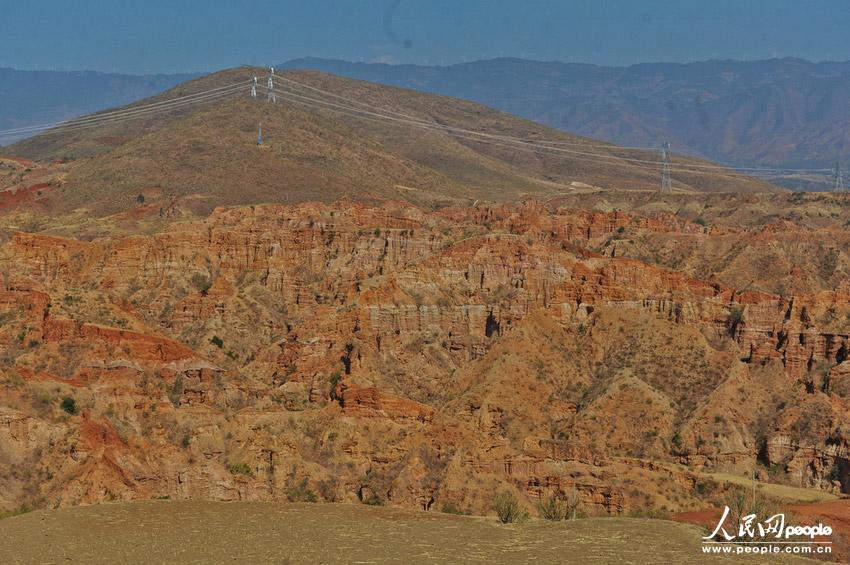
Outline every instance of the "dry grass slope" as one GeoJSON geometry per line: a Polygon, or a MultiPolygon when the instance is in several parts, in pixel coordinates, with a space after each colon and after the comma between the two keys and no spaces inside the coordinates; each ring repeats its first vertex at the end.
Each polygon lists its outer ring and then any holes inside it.
{"type": "MultiPolygon", "coordinates": [[[[39,563],[71,560],[86,563],[205,563],[235,560],[256,563],[512,563],[525,562],[590,564],[625,563],[732,563],[735,559],[719,557],[703,558],[699,545],[702,529],[685,524],[647,519],[592,519],[554,523],[537,520],[523,524],[499,525],[495,520],[352,505],[252,503],[162,502],[101,505],[37,512],[4,520],[0,534],[0,560],[7,563],[39,563]]],[[[805,563],[803,559],[752,559],[748,563],[805,563]]]]}
{"type": "MultiPolygon", "coordinates": [[[[331,201],[346,196],[364,200],[398,198],[424,204],[544,197],[573,192],[572,181],[608,188],[655,190],[658,180],[657,155],[627,152],[586,139],[573,136],[470,102],[352,80],[315,72],[293,71],[284,76],[322,89],[431,122],[500,135],[570,143],[564,154],[554,155],[517,147],[484,143],[445,132],[422,131],[283,102],[273,105],[244,95],[110,125],[63,134],[47,133],[5,149],[8,153],[42,160],[72,157],[77,158],[53,204],[63,211],[84,207],[101,214],[132,208],[140,190],[159,189],[165,207],[177,202],[203,212],[219,205],[316,200],[331,201]],[[255,143],[258,122],[263,122],[267,141],[261,149],[255,143]],[[636,163],[626,159],[647,159],[648,163],[636,163]],[[587,157],[590,152],[603,157],[587,157]]],[[[721,170],[707,174],[678,174],[675,189],[682,191],[762,191],[774,188],[756,179],[721,170]]],[[[144,102],[156,102],[243,80],[265,71],[247,67],[219,72],[185,84],[144,102]]],[[[701,163],[688,158],[681,163],[701,163]]]]}

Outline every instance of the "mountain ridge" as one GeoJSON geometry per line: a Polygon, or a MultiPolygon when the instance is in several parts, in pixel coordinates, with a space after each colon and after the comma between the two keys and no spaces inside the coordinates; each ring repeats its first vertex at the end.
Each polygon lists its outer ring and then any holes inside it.
{"type": "MultiPolygon", "coordinates": [[[[277,105],[249,97],[248,80],[264,69],[243,67],[215,73],[180,85],[143,103],[158,104],[244,81],[244,89],[223,98],[187,106],[158,106],[164,110],[90,128],[44,133],[6,148],[9,155],[44,161],[74,157],[52,201],[64,211],[83,208],[113,213],[138,207],[138,195],[144,196],[146,207],[156,203],[167,209],[177,200],[196,203],[203,214],[216,206],[314,200],[329,202],[342,197],[373,199],[400,199],[423,204],[541,198],[592,187],[656,190],[661,176],[656,152],[636,152],[563,133],[494,109],[463,100],[344,78],[315,71],[287,71],[277,77],[281,86],[277,105]],[[256,143],[258,123],[263,123],[264,143],[260,148],[256,143]],[[522,140],[567,144],[543,147],[522,140]],[[379,112],[362,110],[355,104],[365,104],[379,112]]],[[[775,188],[761,181],[706,163],[676,156],[672,160],[676,191],[769,191],[775,188]]],[[[141,102],[124,109],[133,111],[141,102]]]]}

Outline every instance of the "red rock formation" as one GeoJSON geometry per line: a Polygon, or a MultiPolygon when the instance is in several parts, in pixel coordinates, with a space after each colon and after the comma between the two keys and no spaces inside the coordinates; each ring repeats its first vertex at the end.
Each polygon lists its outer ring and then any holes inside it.
{"type": "MultiPolygon", "coordinates": [[[[619,512],[663,500],[661,491],[644,493],[626,481],[633,473],[644,487],[666,480],[686,504],[698,505],[694,475],[670,470],[675,462],[708,469],[751,467],[759,453],[792,472],[803,470],[811,484],[830,489],[832,469],[845,464],[848,330],[843,322],[850,311],[850,288],[782,296],[638,259],[603,247],[624,233],[639,245],[651,245],[656,237],[689,238],[707,246],[741,234],[731,228],[707,228],[671,215],[642,216],[617,212],[552,210],[538,203],[427,211],[393,201],[377,208],[344,202],[333,205],[259,206],[216,210],[204,221],[176,224],[155,235],[79,240],[17,232],[0,249],[0,270],[5,276],[0,305],[4,405],[23,407],[5,419],[16,434],[0,435],[0,451],[26,460],[59,430],[61,448],[75,453],[75,463],[54,450],[39,463],[41,493],[70,502],[151,496],[269,499],[285,497],[303,479],[326,500],[355,500],[363,494],[422,508],[447,498],[477,512],[488,512],[491,491],[509,484],[525,493],[527,502],[575,487],[592,511],[619,512]],[[804,429],[807,398],[829,398],[828,425],[804,443],[790,433],[804,429]],[[58,402],[64,394],[79,397],[86,416],[62,414],[58,402]],[[755,431],[756,416],[768,422],[763,433],[755,431]]],[[[778,225],[760,231],[760,241],[783,236],[790,227],[778,225]]]]}

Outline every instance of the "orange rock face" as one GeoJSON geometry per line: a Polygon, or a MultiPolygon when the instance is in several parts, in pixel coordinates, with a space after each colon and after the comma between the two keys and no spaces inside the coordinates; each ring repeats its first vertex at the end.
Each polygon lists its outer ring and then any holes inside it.
{"type": "Polygon", "coordinates": [[[577,493],[587,513],[612,513],[655,508],[686,510],[705,503],[699,472],[777,466],[818,488],[848,491],[847,416],[850,285],[831,283],[847,272],[843,255],[824,267],[816,256],[800,257],[788,270],[808,274],[810,292],[779,293],[756,285],[740,286],[741,271],[730,267],[741,253],[729,240],[773,244],[795,231],[808,246],[823,243],[829,234],[791,224],[742,229],[699,225],[670,214],[648,215],[550,208],[540,203],[427,211],[395,201],[376,206],[341,202],[333,205],[259,206],[217,210],[203,221],[175,224],[154,235],[99,238],[91,241],[15,232],[0,248],[0,370],[4,380],[0,408],[0,460],[27,461],[33,474],[0,478],[5,506],[41,498],[70,504],[115,498],[299,499],[308,492],[330,501],[372,500],[424,508],[450,503],[469,512],[487,513],[494,491],[512,487],[531,508],[539,498],[577,493]]]}

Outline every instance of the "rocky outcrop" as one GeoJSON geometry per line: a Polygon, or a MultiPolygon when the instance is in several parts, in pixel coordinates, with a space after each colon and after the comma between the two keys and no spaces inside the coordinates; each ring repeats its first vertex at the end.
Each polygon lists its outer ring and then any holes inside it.
{"type": "Polygon", "coordinates": [[[619,237],[633,239],[635,249],[656,237],[692,238],[708,245],[720,238],[741,236],[732,228],[708,228],[672,215],[550,209],[540,203],[427,211],[394,201],[376,207],[343,202],[332,205],[259,206],[217,210],[205,220],[174,225],[155,235],[80,240],[17,232],[0,249],[3,406],[15,407],[4,436],[0,424],[0,458],[23,460],[53,444],[31,489],[61,504],[136,497],[214,498],[224,500],[322,497],[327,500],[369,500],[427,508],[448,500],[474,512],[489,512],[488,496],[506,485],[518,490],[531,508],[539,498],[575,490],[589,512],[614,513],[660,504],[699,505],[694,475],[671,470],[676,462],[700,469],[744,469],[759,460],[802,475],[810,486],[848,490],[843,428],[847,411],[848,288],[785,296],[610,251],[619,237]],[[811,428],[804,417],[811,398],[830,405],[822,430],[811,428]],[[60,405],[65,396],[76,398],[79,408],[60,405]]]}

